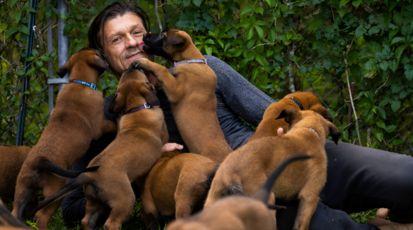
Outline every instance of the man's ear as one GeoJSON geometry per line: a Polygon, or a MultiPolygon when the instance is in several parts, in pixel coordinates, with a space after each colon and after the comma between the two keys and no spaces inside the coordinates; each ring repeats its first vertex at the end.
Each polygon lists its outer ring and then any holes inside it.
{"type": "Polygon", "coordinates": [[[110,107],[110,111],[114,113],[120,113],[124,108],[126,103],[126,99],[124,95],[122,93],[118,92],[117,92],[111,103],[110,107]]]}
{"type": "Polygon", "coordinates": [[[59,68],[57,74],[59,75],[57,76],[63,77],[69,72],[70,68],[69,68],[70,66],[69,61],[66,61],[64,65],[59,68]]]}
{"type": "Polygon", "coordinates": [[[290,126],[294,120],[298,118],[298,114],[296,110],[284,109],[286,110],[281,111],[281,112],[277,118],[276,116],[276,119],[280,119],[284,118],[285,122],[286,121],[290,126]]]}

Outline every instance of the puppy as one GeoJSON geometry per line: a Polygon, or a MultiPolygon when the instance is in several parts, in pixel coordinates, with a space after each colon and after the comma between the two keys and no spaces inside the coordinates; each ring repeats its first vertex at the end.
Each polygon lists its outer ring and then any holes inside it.
{"type": "Polygon", "coordinates": [[[122,75],[119,83],[112,110],[123,114],[118,123],[119,130],[115,140],[101,153],[89,162],[88,169],[97,168],[97,171],[80,174],[75,180],[69,183],[61,190],[41,203],[39,208],[43,207],[60,198],[77,187],[83,185],[87,201],[85,215],[81,222],[85,229],[94,229],[96,220],[105,204],[110,207],[110,214],[104,225],[105,229],[120,229],[123,222],[132,213],[135,202],[135,197],[131,185],[135,180],[147,174],[150,169],[161,156],[161,148],[168,138],[166,127],[162,110],[157,105],[157,99],[155,95],[153,86],[149,83],[145,75],[132,67],[122,75]]]}
{"type": "Polygon", "coordinates": [[[196,215],[191,217],[177,220],[170,224],[167,228],[169,230],[188,230],[192,229],[196,230],[201,229],[220,230],[218,229],[235,230],[242,229],[247,230],[249,229],[272,230],[276,229],[276,224],[275,215],[273,211],[267,208],[267,204],[271,190],[276,179],[287,166],[295,161],[308,159],[309,157],[305,155],[293,155],[285,160],[271,173],[266,182],[258,192],[252,197],[236,195],[223,198],[210,206],[206,208],[196,215]]]}
{"type": "Polygon", "coordinates": [[[146,179],[144,189],[142,195],[142,203],[146,216],[147,227],[154,223],[148,223],[149,218],[157,218],[161,216],[173,216],[179,218],[188,216],[202,207],[209,188],[210,182],[218,165],[210,159],[199,154],[187,153],[169,152],[164,154],[151,170],[146,179]]]}
{"type": "Polygon", "coordinates": [[[329,121],[324,118],[319,114],[310,110],[301,111],[289,110],[284,110],[278,118],[284,118],[286,122],[291,125],[291,129],[285,134],[281,136],[269,137],[264,137],[251,142],[228,155],[217,171],[212,183],[205,203],[205,207],[210,206],[220,198],[228,194],[239,193],[244,193],[248,195],[254,194],[262,183],[266,180],[272,168],[276,168],[284,158],[288,158],[291,154],[302,153],[311,157],[311,159],[305,162],[298,162],[287,169],[281,175],[272,190],[276,196],[286,199],[291,199],[296,197],[300,200],[300,204],[296,220],[294,225],[294,229],[308,229],[309,223],[314,212],[319,198],[319,194],[325,183],[327,171],[327,159],[324,147],[327,135],[330,133],[337,144],[339,133],[337,128],[329,121]]]}
{"type": "Polygon", "coordinates": [[[137,61],[144,70],[154,74],[160,82],[171,104],[173,115],[180,133],[190,152],[199,153],[217,162],[221,162],[231,150],[225,139],[224,135],[220,127],[216,112],[216,98],[215,94],[216,82],[216,76],[212,69],[206,64],[206,60],[200,52],[195,46],[191,38],[186,32],[174,29],[170,29],[159,36],[150,34],[144,37],[145,44],[142,48],[149,53],[161,55],[175,62],[175,66],[171,74],[166,67],[144,58],[137,61]]]}
{"type": "MultiPolygon", "coordinates": [[[[65,180],[49,173],[49,169],[40,164],[40,159],[44,158],[63,168],[67,169],[86,152],[92,140],[97,139],[104,133],[115,130],[115,126],[112,122],[105,120],[103,111],[104,101],[102,93],[96,90],[96,83],[100,75],[107,67],[106,62],[102,60],[96,51],[89,49],[83,49],[70,57],[68,61],[60,68],[59,74],[63,76],[66,72],[70,72],[69,83],[62,88],[57,97],[56,106],[50,116],[49,121],[38,142],[31,150],[23,164],[17,179],[12,214],[22,220],[29,201],[36,198],[36,190],[41,189],[45,197],[49,196],[57,191],[64,186],[65,180]]],[[[36,216],[39,229],[45,229],[50,218],[59,204],[55,204],[37,212],[36,216]]]]}
{"type": "Polygon", "coordinates": [[[279,101],[275,102],[268,106],[264,113],[263,118],[257,127],[255,132],[248,141],[252,141],[259,138],[269,136],[277,136],[277,129],[281,127],[285,132],[288,131],[289,127],[288,123],[283,119],[276,119],[280,114],[284,110],[312,110],[320,114],[325,118],[331,121],[327,109],[323,107],[317,96],[311,92],[300,92],[298,91],[287,95],[279,101]]]}
{"type": "Polygon", "coordinates": [[[7,202],[13,200],[14,190],[17,176],[20,170],[24,160],[26,159],[27,155],[31,148],[27,146],[0,146],[0,198],[7,202]]]}

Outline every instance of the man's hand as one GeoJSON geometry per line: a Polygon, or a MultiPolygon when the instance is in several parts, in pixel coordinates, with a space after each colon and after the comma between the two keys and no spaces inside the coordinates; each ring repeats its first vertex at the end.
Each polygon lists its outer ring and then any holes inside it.
{"type": "Polygon", "coordinates": [[[183,149],[183,145],[182,145],[175,143],[167,143],[165,144],[164,144],[161,150],[163,152],[169,152],[177,150],[181,150],[183,149]]]}
{"type": "Polygon", "coordinates": [[[284,133],[284,131],[282,127],[281,127],[277,129],[277,136],[282,136],[284,133]]]}

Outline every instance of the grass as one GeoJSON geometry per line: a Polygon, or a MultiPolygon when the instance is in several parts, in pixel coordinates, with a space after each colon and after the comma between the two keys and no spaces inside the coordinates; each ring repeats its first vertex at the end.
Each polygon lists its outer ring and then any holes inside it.
{"type": "MultiPolygon", "coordinates": [[[[122,226],[122,230],[141,230],[145,229],[145,228],[139,217],[139,213],[141,212],[141,206],[138,202],[130,219],[125,222],[122,226]]],[[[54,230],[82,230],[81,226],[79,225],[74,228],[68,228],[64,226],[62,215],[60,209],[53,217],[49,225],[49,229],[54,230]]],[[[354,213],[350,215],[352,219],[359,223],[366,223],[375,217],[376,209],[374,209],[364,212],[354,213]]],[[[33,229],[38,229],[35,223],[30,221],[25,222],[33,229]]],[[[160,230],[165,229],[165,226],[159,226],[158,229],[160,230]]]]}

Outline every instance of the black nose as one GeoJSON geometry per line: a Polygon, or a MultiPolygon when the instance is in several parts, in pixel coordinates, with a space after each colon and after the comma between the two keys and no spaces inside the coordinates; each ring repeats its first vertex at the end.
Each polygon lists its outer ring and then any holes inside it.
{"type": "Polygon", "coordinates": [[[165,36],[164,33],[159,34],[147,33],[143,38],[144,43],[145,45],[150,47],[151,48],[161,48],[163,44],[163,40],[165,36]]]}

